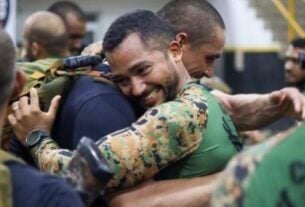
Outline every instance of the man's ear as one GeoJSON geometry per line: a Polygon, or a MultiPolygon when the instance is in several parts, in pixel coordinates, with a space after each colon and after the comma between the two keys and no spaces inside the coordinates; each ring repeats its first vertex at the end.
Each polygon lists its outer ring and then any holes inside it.
{"type": "Polygon", "coordinates": [[[31,43],[31,52],[32,54],[35,58],[36,60],[36,57],[40,57],[38,56],[40,55],[42,51],[42,47],[38,42],[34,41],[31,43]]]}
{"type": "Polygon", "coordinates": [[[188,37],[186,33],[181,32],[177,34],[176,37],[176,41],[178,41],[180,45],[181,48],[185,46],[187,47],[189,46],[188,37]]]}
{"type": "Polygon", "coordinates": [[[13,90],[12,97],[11,95],[11,100],[13,100],[17,98],[20,94],[21,93],[26,82],[26,76],[24,72],[19,70],[18,69],[16,76],[15,84],[13,90]]]}
{"type": "Polygon", "coordinates": [[[170,47],[169,48],[171,52],[173,55],[173,57],[175,61],[180,61],[182,58],[182,50],[180,46],[180,43],[177,41],[173,41],[170,43],[170,47]]]}

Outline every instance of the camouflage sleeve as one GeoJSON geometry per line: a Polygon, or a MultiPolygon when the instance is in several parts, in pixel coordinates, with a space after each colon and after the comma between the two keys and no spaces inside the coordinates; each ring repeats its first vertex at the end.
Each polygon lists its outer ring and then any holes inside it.
{"type": "Polygon", "coordinates": [[[258,165],[264,156],[270,149],[273,145],[277,143],[278,139],[272,139],[265,142],[259,144],[253,147],[249,148],[232,159],[229,163],[221,178],[220,182],[214,193],[212,201],[213,206],[218,207],[225,206],[229,206],[236,207],[243,206],[243,201],[246,190],[250,181],[252,177],[255,172],[258,165]]]}
{"type": "Polygon", "coordinates": [[[37,166],[38,166],[40,170],[52,173],[53,174],[61,174],[64,169],[65,169],[71,158],[73,154],[72,151],[67,150],[63,149],[60,149],[56,142],[53,139],[49,138],[45,138],[40,144],[34,147],[31,151],[31,153],[37,166]]]}
{"type": "MultiPolygon", "coordinates": [[[[125,187],[131,186],[146,179],[150,178],[161,169],[193,152],[201,143],[207,118],[206,111],[207,106],[205,100],[201,99],[198,103],[190,100],[174,101],[162,104],[149,110],[135,123],[132,126],[113,133],[103,138],[97,143],[100,150],[116,174],[109,185],[107,190],[119,189],[125,187]]],[[[53,140],[46,139],[31,151],[33,155],[40,168],[40,169],[55,173],[61,172],[63,168],[67,165],[71,155],[68,150],[61,150],[53,140]]]]}
{"type": "Polygon", "coordinates": [[[114,180],[113,178],[108,186],[109,190],[131,186],[135,184],[151,177],[163,168],[189,154],[195,150],[201,143],[206,122],[206,104],[203,102],[197,104],[191,101],[185,100],[182,102],[170,102],[170,104],[163,104],[148,111],[135,123],[130,127],[109,135],[103,143],[99,144],[99,148],[109,163],[113,168],[115,172],[114,180]]]}

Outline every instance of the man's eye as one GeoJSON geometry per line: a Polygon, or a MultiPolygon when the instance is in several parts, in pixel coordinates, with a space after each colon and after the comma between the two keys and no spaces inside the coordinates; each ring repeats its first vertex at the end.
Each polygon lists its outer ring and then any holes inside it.
{"type": "Polygon", "coordinates": [[[121,77],[115,77],[117,78],[113,78],[112,81],[116,84],[120,85],[121,86],[127,86],[129,83],[128,79],[121,77]]]}
{"type": "Polygon", "coordinates": [[[286,57],[285,60],[285,62],[289,62],[290,61],[295,64],[298,64],[299,63],[299,59],[298,58],[294,58],[286,57]]]}
{"type": "Polygon", "coordinates": [[[149,73],[150,71],[150,67],[144,67],[137,69],[137,75],[142,76],[143,76],[149,73]]]}
{"type": "Polygon", "coordinates": [[[220,58],[220,55],[211,55],[213,56],[208,56],[206,59],[206,61],[211,63],[216,61],[216,60],[220,58]]]}

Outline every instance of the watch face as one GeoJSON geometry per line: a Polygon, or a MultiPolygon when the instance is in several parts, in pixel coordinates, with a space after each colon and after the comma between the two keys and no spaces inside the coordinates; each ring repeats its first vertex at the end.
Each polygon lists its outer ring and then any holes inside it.
{"type": "Polygon", "coordinates": [[[35,130],[31,132],[26,139],[26,146],[28,147],[32,147],[37,144],[40,140],[48,136],[48,132],[41,130],[35,130]]]}

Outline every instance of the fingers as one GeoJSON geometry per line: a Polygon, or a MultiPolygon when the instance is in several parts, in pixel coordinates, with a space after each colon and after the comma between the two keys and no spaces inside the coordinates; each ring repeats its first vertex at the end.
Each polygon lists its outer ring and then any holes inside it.
{"type": "Polygon", "coordinates": [[[305,120],[305,98],[303,94],[298,90],[294,88],[286,88],[281,90],[282,92],[282,103],[279,103],[284,106],[286,110],[286,114],[297,119],[301,120],[305,120]]]}
{"type": "Polygon", "coordinates": [[[33,108],[40,109],[39,103],[39,99],[37,89],[35,88],[31,88],[30,93],[30,103],[32,107],[33,108]]]}
{"type": "Polygon", "coordinates": [[[58,95],[54,97],[51,101],[50,106],[48,111],[48,115],[54,115],[55,117],[58,108],[59,106],[60,101],[61,97],[58,95]]]}
{"type": "Polygon", "coordinates": [[[8,117],[8,119],[9,123],[13,126],[15,126],[17,123],[16,117],[12,114],[11,113],[8,117]]]}
{"type": "Polygon", "coordinates": [[[19,101],[19,109],[15,110],[15,113],[20,112],[23,114],[28,114],[29,112],[29,98],[26,96],[24,96],[20,98],[19,101]]]}
{"type": "Polygon", "coordinates": [[[16,119],[20,119],[22,115],[21,114],[23,113],[21,113],[19,101],[15,101],[12,105],[12,109],[14,114],[14,118],[16,119]]]}
{"type": "Polygon", "coordinates": [[[88,46],[82,51],[81,55],[99,55],[103,52],[102,43],[103,42],[96,42],[94,43],[93,43],[88,46]]]}
{"type": "Polygon", "coordinates": [[[14,114],[10,114],[7,118],[8,118],[8,120],[14,131],[14,133],[19,141],[24,144],[25,144],[25,142],[26,134],[24,134],[22,126],[20,125],[15,115],[14,114]]]}
{"type": "Polygon", "coordinates": [[[300,106],[301,120],[305,121],[305,97],[302,93],[302,101],[300,106]]]}
{"type": "Polygon", "coordinates": [[[20,102],[16,101],[11,105],[13,111],[17,110],[18,108],[19,110],[19,103],[20,102]]]}

